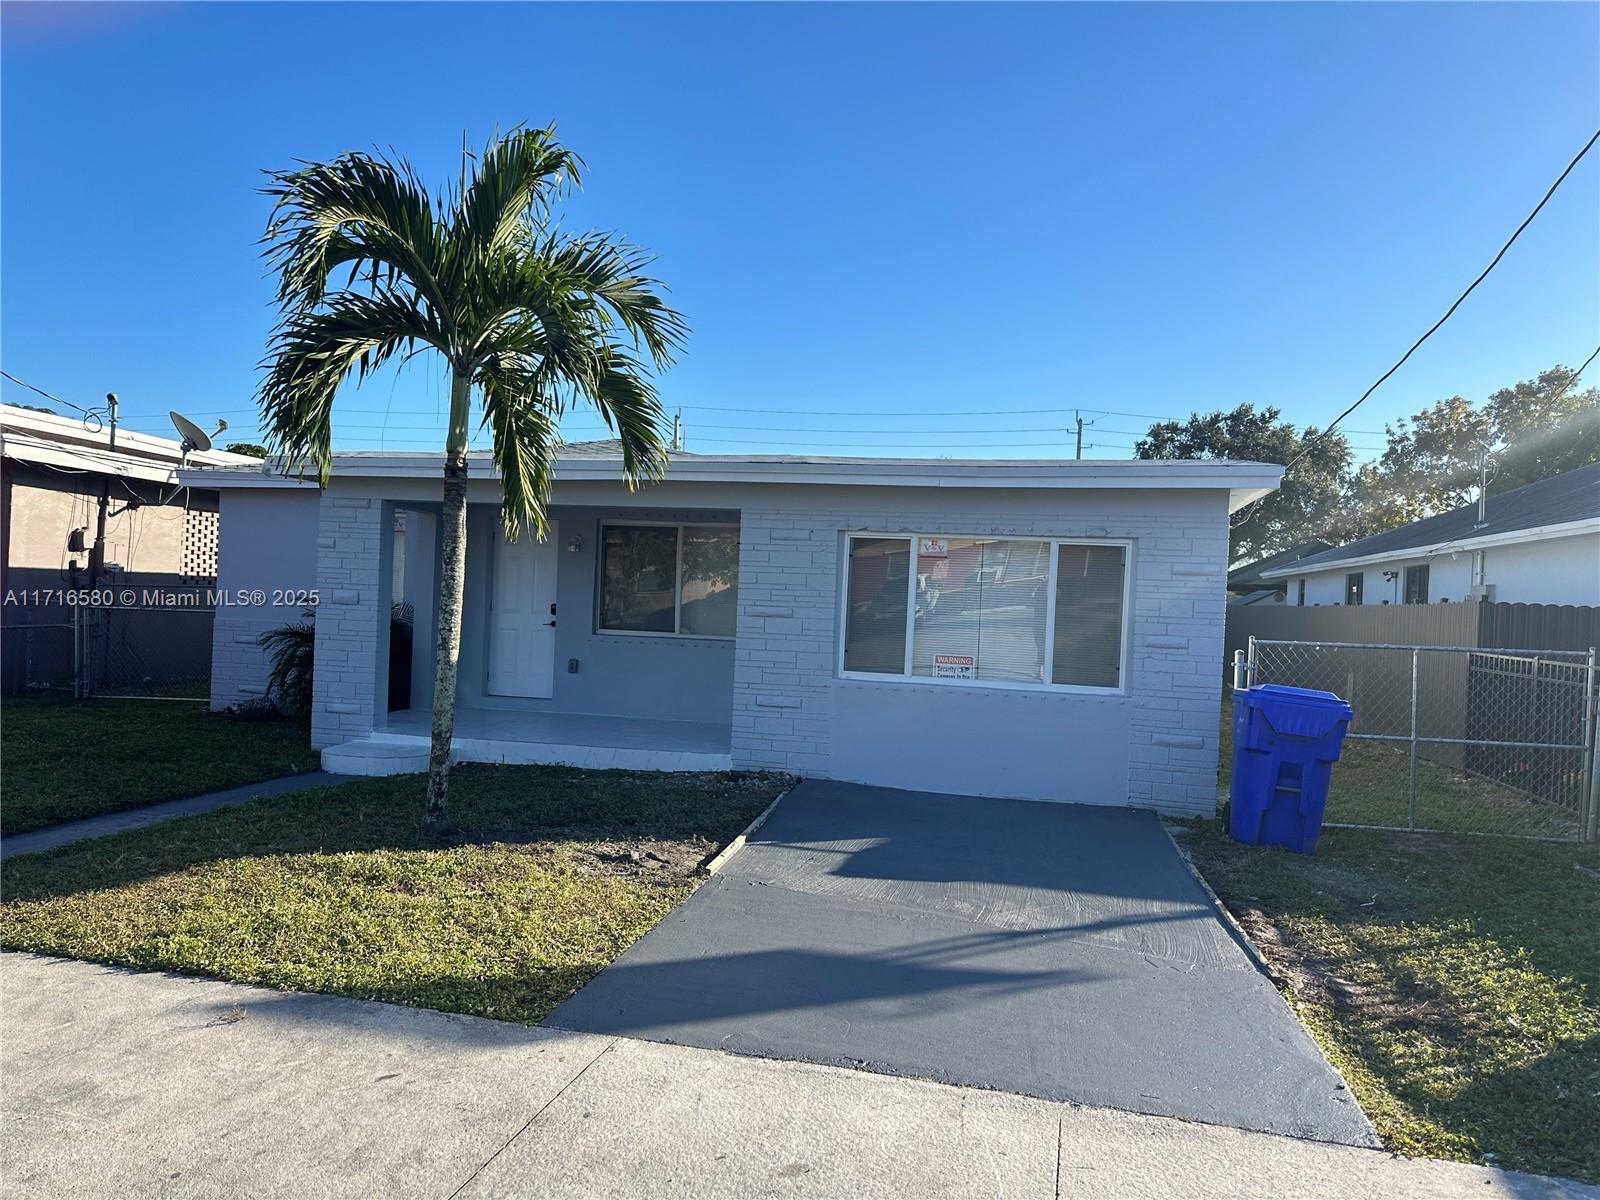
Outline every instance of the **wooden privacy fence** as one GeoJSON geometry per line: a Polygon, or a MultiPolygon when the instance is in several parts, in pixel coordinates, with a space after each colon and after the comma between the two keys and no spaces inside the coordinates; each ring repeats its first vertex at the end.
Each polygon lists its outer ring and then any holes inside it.
{"type": "Polygon", "coordinates": [[[1246,650],[1251,636],[1262,640],[1583,651],[1600,645],[1600,608],[1468,601],[1428,605],[1296,606],[1259,604],[1229,607],[1226,620],[1226,653],[1222,667],[1227,677],[1236,651],[1246,650]]]}

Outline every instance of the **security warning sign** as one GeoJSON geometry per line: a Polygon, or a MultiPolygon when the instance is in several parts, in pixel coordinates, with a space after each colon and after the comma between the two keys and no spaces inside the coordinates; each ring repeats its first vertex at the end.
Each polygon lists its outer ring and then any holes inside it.
{"type": "Polygon", "coordinates": [[[971,680],[975,678],[975,656],[965,655],[937,654],[934,658],[934,677],[971,680]]]}

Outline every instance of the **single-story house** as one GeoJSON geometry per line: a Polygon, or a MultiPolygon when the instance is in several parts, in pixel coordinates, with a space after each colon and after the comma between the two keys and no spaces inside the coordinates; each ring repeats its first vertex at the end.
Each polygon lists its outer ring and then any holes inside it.
{"type": "MultiPolygon", "coordinates": [[[[1214,809],[1229,514],[1277,487],[1281,466],[1225,461],[1005,461],[673,455],[665,481],[632,492],[624,485],[614,445],[569,446],[557,464],[547,539],[506,542],[498,524],[499,487],[487,455],[472,456],[455,753],[461,760],[658,769],[755,769],[950,793],[1143,806],[1183,814],[1214,809]]],[[[435,454],[336,453],[326,489],[258,471],[204,470],[222,498],[221,587],[283,602],[229,609],[217,619],[213,704],[232,703],[261,689],[260,631],[316,607],[315,742],[330,769],[359,774],[423,769],[432,693],[442,459],[435,454]],[[418,649],[404,666],[392,652],[395,605],[401,605],[418,649]]]]}
{"type": "MultiPolygon", "coordinates": [[[[207,659],[209,588],[215,581],[218,520],[218,493],[204,486],[180,487],[176,476],[185,455],[178,440],[119,428],[114,440],[104,422],[0,404],[0,594],[10,598],[0,613],[0,690],[11,693],[34,687],[71,687],[76,672],[91,689],[105,674],[121,684],[148,675],[204,678],[207,659]],[[89,623],[60,594],[86,590],[121,593],[130,587],[138,598],[147,589],[184,592],[194,601],[181,617],[143,616],[139,603],[97,608],[89,623]],[[93,563],[96,536],[104,528],[99,571],[93,563]]],[[[259,462],[246,456],[213,450],[190,454],[190,464],[249,468],[259,462]]]]}
{"type": "Polygon", "coordinates": [[[1228,602],[1230,606],[1275,605],[1283,603],[1288,584],[1281,579],[1263,579],[1263,572],[1292,563],[1309,556],[1332,548],[1331,543],[1319,540],[1313,540],[1233,568],[1227,576],[1228,602]]]}
{"type": "Polygon", "coordinates": [[[1424,604],[1475,599],[1505,603],[1600,606],[1600,463],[1503,492],[1466,506],[1263,571],[1262,579],[1286,581],[1289,605],[1424,604]]]}

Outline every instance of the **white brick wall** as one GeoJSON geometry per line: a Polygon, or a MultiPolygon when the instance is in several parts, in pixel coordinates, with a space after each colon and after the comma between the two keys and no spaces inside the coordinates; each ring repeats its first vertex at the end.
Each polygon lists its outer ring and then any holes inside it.
{"type": "Polygon", "coordinates": [[[381,501],[369,497],[344,495],[335,490],[322,494],[317,538],[320,599],[316,621],[317,637],[312,744],[317,749],[372,732],[379,715],[377,708],[379,686],[387,680],[379,655],[387,652],[389,566],[392,561],[392,518],[381,501]]]}
{"type": "Polygon", "coordinates": [[[740,612],[733,699],[733,751],[736,764],[907,786],[923,778],[909,767],[920,753],[939,756],[949,791],[979,791],[998,776],[992,767],[1003,755],[1016,783],[996,783],[994,793],[1132,804],[1174,813],[1211,813],[1215,802],[1227,539],[1225,503],[1221,492],[907,493],[884,504],[885,490],[811,489],[824,503],[810,506],[794,492],[784,492],[779,503],[743,506],[741,524],[740,612]],[[1134,541],[1132,645],[1126,698],[835,679],[843,531],[937,534],[1126,538],[1134,541]],[[863,719],[881,728],[881,773],[859,757],[845,762],[841,744],[861,741],[863,719]],[[919,730],[967,717],[974,746],[918,744],[919,730]]]}

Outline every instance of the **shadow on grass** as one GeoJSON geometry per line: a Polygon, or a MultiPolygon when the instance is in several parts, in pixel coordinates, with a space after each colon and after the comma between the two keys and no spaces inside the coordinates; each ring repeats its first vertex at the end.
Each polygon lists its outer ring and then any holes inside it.
{"type": "Polygon", "coordinates": [[[1407,1153],[1460,1158],[1491,1155],[1499,1166],[1600,1180],[1600,953],[1600,886],[1588,872],[1600,867],[1600,851],[1587,847],[1525,841],[1337,829],[1325,831],[1316,857],[1231,843],[1214,822],[1192,827],[1183,837],[1206,878],[1246,926],[1310,1012],[1313,1024],[1345,1066],[1359,1097],[1392,1147],[1407,1153]]]}
{"type": "Polygon", "coordinates": [[[275,797],[35,854],[14,856],[0,865],[0,885],[7,901],[39,900],[123,886],[220,860],[380,851],[425,852],[469,844],[657,840],[721,844],[732,838],[785,787],[785,778],[748,773],[678,774],[591,771],[560,767],[462,766],[451,772],[452,832],[441,841],[422,826],[426,778],[420,775],[364,780],[275,797]]]}

